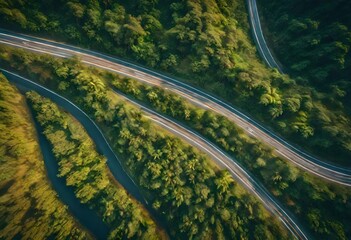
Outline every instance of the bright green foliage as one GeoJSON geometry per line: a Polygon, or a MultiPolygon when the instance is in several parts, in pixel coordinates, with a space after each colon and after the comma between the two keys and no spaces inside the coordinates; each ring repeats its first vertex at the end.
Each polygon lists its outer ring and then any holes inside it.
{"type": "MultiPolygon", "coordinates": [[[[76,120],[61,110],[53,103],[49,100],[42,97],[34,92],[28,92],[27,96],[35,113],[37,120],[42,127],[45,135],[52,145],[52,150],[59,164],[59,176],[65,178],[67,186],[72,186],[75,190],[75,194],[80,201],[89,205],[91,208],[95,209],[112,230],[109,236],[110,239],[123,238],[136,239],[145,238],[151,234],[156,240],[161,238],[156,231],[156,225],[147,214],[138,204],[129,197],[124,189],[115,184],[113,184],[108,175],[105,158],[97,153],[92,141],[83,128],[76,120]]],[[[85,78],[82,76],[84,72],[80,72],[75,80],[79,82],[84,90],[91,89],[97,93],[102,88],[103,84],[97,81],[95,86],[93,81],[89,82],[83,80],[89,80],[89,77],[85,78]],[[98,82],[100,87],[93,87],[98,85],[98,82]]],[[[104,99],[100,99],[99,103],[104,105],[104,99]]]]}
{"type": "MultiPolygon", "coordinates": [[[[28,65],[19,64],[11,62],[13,67],[33,75],[42,82],[46,82],[54,86],[66,86],[63,94],[76,97],[76,101],[86,108],[85,110],[96,117],[99,122],[105,122],[108,127],[114,126],[118,127],[122,124],[113,122],[126,115],[133,119],[138,113],[131,115],[129,111],[122,108],[121,114],[116,117],[108,108],[111,103],[107,104],[105,98],[101,97],[100,104],[96,104],[89,96],[105,96],[106,88],[86,88],[90,83],[82,79],[82,84],[74,79],[75,74],[81,72],[89,79],[100,82],[104,79],[109,79],[118,89],[148,103],[160,111],[185,122],[230,153],[261,180],[273,194],[280,198],[296,215],[308,222],[308,214],[311,208],[322,212],[318,221],[326,225],[330,235],[335,234],[342,237],[350,234],[346,227],[351,211],[348,206],[350,199],[350,194],[348,190],[325,182],[310,175],[303,173],[295,167],[288,165],[282,160],[274,156],[269,149],[256,140],[247,137],[231,122],[222,116],[217,115],[212,112],[200,110],[185,102],[178,96],[159,89],[140,84],[134,80],[122,78],[105,72],[97,72],[93,74],[74,60],[60,61],[47,57],[31,54],[27,55],[22,51],[13,51],[7,56],[9,60],[13,56],[25,56],[28,65]],[[53,74],[62,80],[54,84],[51,77],[53,74]],[[62,74],[61,69],[65,69],[66,74],[62,74]],[[36,73],[32,72],[35,65],[36,73]],[[95,114],[102,111],[104,114],[95,114]],[[88,105],[83,102],[90,101],[88,105]],[[90,89],[89,93],[84,89],[90,89]]],[[[145,158],[149,161],[163,159],[162,150],[163,145],[154,146],[149,144],[144,144],[144,140],[150,133],[149,124],[145,124],[135,130],[137,137],[133,138],[133,133],[127,126],[116,133],[111,130],[110,135],[114,137],[119,136],[117,143],[125,147],[118,148],[123,152],[126,148],[132,150],[133,163],[137,163],[145,158]],[[146,148],[147,154],[142,150],[140,146],[146,148]]],[[[148,169],[148,176],[152,176],[152,180],[163,176],[163,166],[156,162],[145,165],[142,170],[148,169]]],[[[155,181],[148,186],[153,192],[163,187],[162,181],[155,181]]],[[[200,187],[199,194],[203,196],[208,196],[210,188],[200,187]]],[[[155,209],[161,209],[163,199],[152,202],[155,209]]],[[[205,202],[206,207],[212,207],[216,200],[212,198],[205,202]]],[[[186,169],[191,170],[196,166],[197,160],[186,165],[186,169]]],[[[189,175],[189,181],[193,183],[196,179],[196,175],[189,175]]],[[[304,121],[304,115],[299,112],[300,117],[299,121],[304,121]]],[[[179,203],[185,202],[187,198],[179,198],[179,203]]],[[[128,122],[128,126],[136,126],[128,122]]],[[[218,191],[218,186],[212,186],[218,191]]],[[[139,172],[138,176],[143,176],[139,172]]]]}
{"type": "Polygon", "coordinates": [[[316,4],[311,1],[289,1],[289,5],[282,1],[267,1],[272,25],[280,34],[275,41],[279,47],[278,55],[292,70],[295,80],[267,68],[259,61],[254,47],[249,38],[250,34],[244,0],[194,0],[137,1],[81,0],[31,0],[25,1],[1,0],[0,5],[0,24],[7,27],[20,28],[33,32],[40,33],[47,37],[47,33],[55,37],[77,44],[131,59],[155,68],[172,73],[223,98],[248,112],[267,124],[286,137],[308,148],[323,157],[341,164],[350,165],[351,153],[351,122],[348,112],[350,89],[350,41],[349,5],[347,0],[341,0],[316,4]],[[303,15],[302,19],[285,13],[292,8],[303,15]],[[330,121],[320,121],[320,115],[327,115],[330,121]],[[335,11],[336,16],[331,15],[328,11],[335,11]],[[307,117],[300,118],[300,111],[307,117]],[[338,21],[330,20],[337,17],[338,21]]]}
{"type": "Polygon", "coordinates": [[[20,237],[23,239],[46,239],[50,237],[56,236],[56,239],[91,239],[92,237],[86,232],[84,232],[69,213],[66,206],[60,201],[55,191],[52,189],[51,184],[47,178],[34,127],[24,99],[16,89],[0,74],[0,188],[0,239],[12,239],[20,237]]]}
{"type": "MultiPolygon", "coordinates": [[[[171,237],[178,239],[218,239],[222,238],[237,239],[258,238],[265,239],[275,236],[280,239],[290,238],[288,234],[277,221],[265,210],[261,204],[233,181],[226,172],[209,165],[210,161],[204,156],[188,145],[156,128],[146,119],[142,115],[140,111],[125,103],[115,101],[104,84],[99,84],[103,80],[96,71],[80,66],[78,61],[70,60],[58,60],[44,56],[31,54],[24,70],[43,83],[59,91],[76,103],[94,118],[102,127],[115,150],[121,158],[126,169],[130,172],[137,184],[141,186],[145,192],[148,200],[159,213],[165,216],[171,237]],[[33,66],[37,66],[36,73],[32,72],[33,66]],[[62,69],[66,69],[67,75],[62,73],[62,69]],[[64,90],[60,90],[59,86],[65,86],[64,90]],[[102,87],[90,87],[97,84],[102,87]]],[[[62,138],[65,143],[70,135],[70,127],[64,128],[65,124],[53,125],[53,128],[46,127],[45,133],[57,142],[62,138]]],[[[68,174],[71,182],[86,178],[86,169],[76,166],[72,169],[79,169],[79,174],[68,174]]],[[[70,168],[64,168],[60,174],[66,176],[70,168]]],[[[134,232],[135,225],[130,225],[126,231],[134,232]]],[[[71,150],[70,144],[64,143],[64,149],[71,150]]],[[[131,91],[138,93],[137,89],[131,85],[131,91]]],[[[67,156],[62,155],[63,162],[72,162],[65,160],[67,156]]],[[[72,156],[79,151],[75,146],[72,156]]],[[[111,209],[109,204],[106,208],[101,205],[101,209],[111,209]]],[[[56,122],[69,122],[66,120],[56,120],[56,122]]],[[[58,149],[54,148],[55,153],[59,154],[58,149]]],[[[55,119],[62,119],[56,115],[55,119]]],[[[79,190],[85,192],[84,187],[79,190]]]]}
{"type": "MultiPolygon", "coordinates": [[[[313,176],[305,174],[298,168],[275,156],[268,147],[257,140],[252,138],[248,138],[242,131],[226,118],[210,111],[205,111],[188,103],[178,96],[174,94],[156,87],[151,87],[147,85],[139,83],[135,80],[115,75],[106,74],[108,79],[112,79],[112,83],[118,90],[123,92],[147,103],[156,110],[175,118],[189,125],[212,141],[216,143],[239,161],[244,166],[256,175],[274,195],[278,197],[297,215],[307,223],[311,230],[321,237],[338,235],[338,239],[343,239],[351,234],[348,228],[348,220],[351,216],[351,207],[346,203],[351,201],[351,196],[350,191],[346,188],[339,187],[323,181],[313,176]],[[311,208],[318,212],[319,214],[310,215],[311,208]],[[319,225],[323,225],[323,231],[318,228],[319,225]],[[138,95],[132,89],[138,89],[138,95]],[[310,220],[313,215],[313,221],[310,220]]],[[[299,111],[299,120],[294,124],[297,131],[304,131],[309,134],[310,129],[306,129],[302,123],[305,121],[306,117],[304,113],[299,111]]],[[[220,192],[227,187],[226,178],[219,180],[216,183],[220,192]]],[[[275,90],[271,90],[268,99],[274,98],[277,99],[275,90]]],[[[299,101],[292,96],[293,101],[299,101]]]]}

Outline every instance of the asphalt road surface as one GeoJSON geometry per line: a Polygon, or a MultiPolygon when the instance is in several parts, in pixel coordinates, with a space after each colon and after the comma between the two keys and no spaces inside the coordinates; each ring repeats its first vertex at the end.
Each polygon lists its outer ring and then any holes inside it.
{"type": "Polygon", "coordinates": [[[0,30],[0,43],[5,44],[38,52],[49,54],[54,56],[67,58],[78,55],[83,63],[128,76],[148,84],[162,87],[182,96],[191,102],[205,109],[210,109],[220,114],[225,116],[234,122],[246,132],[251,135],[259,139],[269,146],[274,149],[275,153],[289,160],[301,168],[325,179],[347,186],[351,186],[351,169],[344,168],[322,161],[292,145],[273,132],[227,103],[201,90],[179,81],[175,79],[158,73],[146,68],[115,58],[95,52],[60,43],[50,41],[20,34],[11,33],[5,30],[0,30]]]}
{"type": "MultiPolygon", "coordinates": [[[[299,239],[307,239],[306,234],[301,228],[293,216],[284,209],[258,181],[241,167],[236,161],[227,154],[207,140],[185,126],[158,113],[136,101],[131,99],[120,93],[116,92],[125,100],[140,108],[145,113],[148,118],[163,128],[169,131],[205,153],[220,166],[228,170],[236,181],[241,183],[245,188],[259,199],[266,209],[279,219],[292,234],[294,236],[299,239]]],[[[147,209],[157,216],[141,195],[137,186],[125,172],[117,157],[113,152],[109,144],[99,128],[90,117],[83,112],[80,108],[70,101],[49,89],[37,83],[5,70],[0,69],[11,82],[27,89],[36,91],[43,96],[49,98],[69,112],[80,121],[94,141],[98,148],[108,159],[107,163],[111,170],[114,176],[125,188],[129,192],[146,206],[147,209]]]]}
{"type": "Polygon", "coordinates": [[[0,72],[4,74],[10,82],[18,86],[23,90],[27,91],[34,90],[42,96],[48,98],[73,115],[83,126],[94,142],[99,152],[105,156],[107,160],[107,164],[113,176],[128,192],[131,195],[145,207],[156,221],[164,230],[168,231],[164,217],[160,216],[147,201],[143,196],[138,186],[132,179],[124,169],[118,158],[115,154],[106,138],[96,123],[82,110],[79,107],[69,100],[49,89],[39,84],[14,73],[8,71],[0,68],[0,72]]]}
{"type": "Polygon", "coordinates": [[[249,18],[252,31],[252,33],[255,43],[260,55],[269,67],[278,69],[280,73],[284,73],[281,67],[274,58],[265,40],[262,30],[258,11],[257,7],[256,0],[247,0],[247,5],[249,12],[249,18]]]}
{"type": "Polygon", "coordinates": [[[189,128],[180,123],[154,111],[155,110],[150,109],[143,104],[135,100],[133,100],[122,94],[118,93],[121,96],[127,101],[139,107],[146,115],[150,119],[163,128],[184,140],[196,148],[205,153],[220,166],[228,170],[236,181],[240,183],[252,194],[257,197],[266,208],[269,211],[279,219],[296,238],[301,239],[308,239],[305,232],[301,228],[295,218],[283,208],[261,183],[258,181],[249,173],[237,163],[237,161],[212,143],[189,128]]]}

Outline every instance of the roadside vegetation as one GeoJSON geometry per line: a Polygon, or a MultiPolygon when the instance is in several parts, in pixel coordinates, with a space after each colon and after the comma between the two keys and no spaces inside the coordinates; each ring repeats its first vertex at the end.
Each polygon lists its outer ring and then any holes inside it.
{"type": "Polygon", "coordinates": [[[313,175],[307,173],[283,159],[275,155],[271,149],[255,138],[249,137],[238,127],[226,118],[212,111],[206,111],[193,105],[177,95],[159,88],[143,84],[135,80],[118,75],[105,72],[103,76],[119,91],[147,104],[148,106],[189,126],[219,146],[240,162],[240,164],[256,176],[268,189],[273,195],[277,197],[297,216],[304,221],[305,225],[320,238],[328,236],[331,238],[335,237],[338,239],[347,239],[351,234],[348,222],[351,216],[351,209],[350,205],[351,197],[351,193],[349,189],[323,180],[313,175]]]}
{"type": "Polygon", "coordinates": [[[36,118],[43,129],[43,133],[52,145],[52,150],[58,162],[59,168],[59,177],[65,178],[67,186],[73,186],[76,197],[83,203],[87,204],[98,213],[101,217],[110,227],[111,231],[108,237],[110,239],[161,239],[160,232],[157,232],[156,225],[142,206],[131,199],[123,188],[113,182],[106,167],[106,159],[101,155],[96,152],[94,144],[82,126],[71,116],[59,109],[57,105],[34,92],[28,92],[27,97],[35,113],[36,118]]]}
{"type": "Polygon", "coordinates": [[[36,134],[35,128],[29,112],[24,98],[15,87],[11,85],[5,77],[0,72],[0,187],[0,239],[46,239],[52,237],[59,239],[92,239],[91,235],[79,225],[68,211],[67,207],[59,199],[56,193],[53,189],[46,173],[36,134]]]}
{"type": "Polygon", "coordinates": [[[325,101],[329,101],[332,106],[342,105],[350,112],[351,100],[350,102],[351,86],[351,82],[350,78],[351,72],[351,6],[348,0],[337,0],[321,4],[311,0],[305,1],[292,1],[286,2],[271,0],[259,0],[260,6],[265,22],[265,28],[272,46],[279,59],[292,76],[301,84],[307,84],[321,92],[325,95],[325,101]]]}
{"type": "MultiPolygon", "coordinates": [[[[349,112],[346,107],[350,86],[348,79],[350,64],[348,50],[349,42],[348,32],[342,24],[332,25],[320,34],[314,30],[316,36],[300,38],[299,43],[280,52],[288,58],[299,48],[297,60],[305,57],[306,44],[312,44],[315,51],[311,51],[307,57],[323,55],[325,60],[318,69],[303,67],[309,65],[314,66],[320,63],[312,58],[306,59],[310,63],[296,61],[295,68],[303,78],[290,78],[266,67],[258,60],[256,51],[250,39],[249,27],[244,0],[226,1],[207,0],[203,1],[177,0],[155,1],[120,1],[116,2],[92,0],[56,1],[19,1],[1,0],[0,5],[0,13],[1,26],[12,29],[25,31],[91,48],[133,60],[150,67],[170,73],[223,98],[272,127],[281,134],[324,159],[351,167],[351,124],[349,112]],[[327,83],[327,91],[317,87],[334,75],[338,77],[335,83],[327,83]],[[316,79],[315,84],[305,84],[305,77],[308,83],[310,78],[316,79]],[[330,34],[341,41],[329,39],[330,34]]],[[[319,27],[315,20],[297,20],[282,33],[295,36],[319,27]]],[[[319,8],[326,18],[332,16],[324,10],[343,1],[338,1],[334,4],[322,3],[319,8]]],[[[285,20],[279,19],[276,29],[280,29],[285,20]]],[[[281,46],[289,45],[289,40],[285,43],[283,38],[281,46]]],[[[298,8],[308,9],[303,2],[298,8]]],[[[272,1],[270,6],[281,3],[272,1]]],[[[287,9],[294,3],[285,4],[287,9]]],[[[342,13],[347,13],[346,7],[342,13]]]]}
{"type": "Polygon", "coordinates": [[[129,104],[122,102],[109,90],[97,71],[84,67],[75,59],[65,60],[57,59],[22,51],[15,50],[5,54],[8,60],[15,56],[26,59],[26,64],[20,63],[22,61],[9,61],[12,67],[71,99],[95,119],[104,131],[114,149],[123,160],[123,164],[133,177],[136,182],[143,190],[147,199],[159,213],[166,217],[171,237],[177,239],[197,238],[202,239],[222,239],[226,238],[235,239],[245,238],[254,239],[287,239],[291,237],[278,220],[270,215],[265,208],[242,187],[235,183],[229,172],[219,169],[206,157],[185,143],[154,126],[148,119],[144,118],[139,110],[129,104]]]}
{"type": "MultiPolygon", "coordinates": [[[[308,86],[315,91],[311,92],[323,104],[317,104],[315,121],[320,122],[321,128],[314,129],[320,145],[326,147],[336,147],[330,142],[334,139],[345,136],[350,140],[351,127],[350,123],[351,103],[351,82],[350,78],[351,72],[351,6],[348,0],[338,0],[320,3],[311,0],[303,1],[298,0],[286,2],[272,0],[258,0],[259,8],[264,19],[265,33],[270,44],[286,71],[293,76],[298,84],[308,86]],[[328,113],[323,109],[333,109],[334,115],[328,113]]],[[[343,142],[345,149],[350,148],[350,141],[343,142]]],[[[335,153],[338,158],[342,156],[337,147],[335,153]]],[[[348,155],[348,161],[350,164],[350,155],[348,155]]]]}
{"type": "MultiPolygon", "coordinates": [[[[8,52],[7,60],[13,68],[17,69],[49,85],[54,89],[58,89],[69,96],[78,96],[76,101],[100,121],[104,119],[113,119],[113,114],[109,111],[107,95],[99,92],[106,92],[104,82],[114,85],[114,87],[127,94],[146,103],[151,107],[188,125],[218,145],[236,159],[248,170],[263,183],[266,188],[297,216],[312,233],[319,237],[335,236],[339,239],[347,239],[351,234],[348,222],[351,216],[350,200],[351,194],[348,188],[327,182],[303,171],[273,154],[271,149],[255,139],[247,136],[243,131],[226,118],[210,111],[204,111],[185,101],[180,97],[156,87],[145,85],[131,79],[122,77],[105,71],[93,70],[80,71],[77,69],[88,69],[73,60],[57,60],[47,56],[38,55],[21,50],[14,49],[8,52]],[[71,92],[70,88],[78,89],[77,81],[85,82],[86,87],[82,87],[81,92],[71,92]],[[86,91],[91,91],[95,89],[99,90],[98,95],[87,95],[86,91]],[[49,80],[52,75],[61,80],[58,84],[49,80]],[[100,98],[102,103],[99,108],[93,101],[100,98]],[[18,61],[18,57],[24,57],[26,65],[18,61]],[[77,74],[74,79],[70,79],[70,74],[77,74]]],[[[117,133],[111,130],[110,135],[112,139],[118,135],[127,140],[117,139],[122,145],[118,148],[122,153],[129,149],[135,155],[131,163],[127,162],[128,166],[135,168],[134,162],[142,161],[147,155],[142,151],[135,151],[139,146],[147,146],[144,142],[144,132],[150,132],[144,127],[134,132],[129,131],[117,133]],[[132,141],[132,145],[124,143],[132,141]]],[[[158,145],[158,149],[167,148],[163,145],[158,145]]],[[[158,170],[162,173],[166,169],[162,168],[158,170]]],[[[152,155],[149,159],[158,158],[152,155]]],[[[148,183],[143,180],[140,184],[148,183]]],[[[111,127],[112,123],[105,124],[111,127]]],[[[138,176],[143,176],[138,171],[138,176]]],[[[123,118],[123,114],[117,118],[123,118]]]]}

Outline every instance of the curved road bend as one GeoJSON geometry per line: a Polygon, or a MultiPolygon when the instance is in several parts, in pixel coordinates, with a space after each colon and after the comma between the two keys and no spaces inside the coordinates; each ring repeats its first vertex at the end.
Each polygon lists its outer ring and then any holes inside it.
{"type": "Polygon", "coordinates": [[[76,105],[67,99],[56,93],[30,80],[8,71],[0,68],[0,71],[6,76],[8,80],[16,85],[19,85],[21,89],[31,90],[35,91],[44,97],[48,98],[70,113],[80,122],[93,140],[99,152],[107,158],[107,164],[114,177],[127,191],[131,195],[142,204],[147,209],[158,225],[168,232],[165,219],[156,212],[148,203],[141,193],[138,187],[132,179],[126,172],[105,137],[100,129],[90,117],[76,105]]]}
{"type": "MultiPolygon", "coordinates": [[[[131,99],[120,93],[116,92],[125,100],[130,102],[138,107],[146,113],[147,117],[159,125],[185,140],[192,145],[206,153],[221,166],[227,169],[236,180],[241,183],[262,202],[265,207],[281,221],[296,238],[301,239],[308,239],[302,230],[293,219],[268,192],[263,186],[252,177],[234,160],[221,150],[208,141],[191,130],[163,116],[131,99]]],[[[105,141],[104,145],[108,144],[105,138],[101,139],[102,134],[95,123],[78,107],[68,100],[48,89],[38,84],[16,74],[0,69],[7,78],[12,82],[28,89],[36,91],[46,97],[50,98],[77,118],[86,129],[97,144],[105,141]],[[95,128],[95,132],[90,130],[95,128]]],[[[124,187],[128,190],[132,187],[133,193],[140,197],[137,187],[124,172],[120,164],[117,169],[119,177],[117,180],[121,182],[124,187]]],[[[106,157],[111,156],[107,151],[106,157]]],[[[109,157],[107,163],[112,162],[109,157]]],[[[146,203],[142,197],[141,202],[146,203]]],[[[112,160],[119,163],[117,159],[112,160]]],[[[116,168],[112,167],[111,171],[116,168]]]]}
{"type": "MultiPolygon", "coordinates": [[[[108,239],[108,235],[111,229],[106,225],[93,209],[90,209],[88,205],[82,204],[79,200],[75,195],[73,188],[66,185],[66,180],[57,176],[59,172],[58,163],[51,149],[50,144],[42,132],[40,127],[36,120],[35,121],[36,129],[38,137],[40,147],[43,157],[48,177],[54,189],[58,195],[59,199],[67,206],[69,211],[80,224],[88,230],[88,232],[91,232],[96,239],[108,239]]],[[[21,89],[21,85],[17,85],[20,89],[21,89]]]]}
{"type": "Polygon", "coordinates": [[[22,48],[38,52],[45,53],[60,57],[70,57],[74,55],[79,56],[82,62],[97,67],[128,76],[145,83],[162,87],[182,96],[197,105],[205,109],[210,109],[232,120],[246,132],[261,140],[274,149],[275,153],[289,160],[304,169],[318,176],[331,181],[351,187],[351,170],[347,168],[342,168],[319,160],[295,147],[262,125],[225,102],[209,94],[180,81],[139,66],[114,58],[98,53],[64,44],[44,40],[28,36],[11,33],[10,35],[8,31],[0,30],[0,43],[22,48]]]}
{"type": "Polygon", "coordinates": [[[238,164],[236,160],[231,157],[219,148],[189,128],[178,122],[171,119],[148,108],[144,105],[135,100],[133,100],[125,95],[117,91],[114,91],[125,100],[139,107],[146,115],[149,119],[186,141],[196,148],[204,152],[220,166],[227,169],[236,180],[243,185],[246,189],[260,200],[266,208],[269,211],[279,219],[296,238],[301,239],[308,239],[304,230],[299,227],[297,222],[291,214],[285,211],[278,201],[275,200],[262,184],[242,168],[240,164],[238,164]]]}
{"type": "Polygon", "coordinates": [[[249,15],[250,25],[251,25],[253,37],[258,50],[261,56],[266,63],[269,67],[278,69],[280,73],[284,73],[282,69],[275,59],[274,58],[265,40],[261,26],[256,0],[247,0],[247,4],[249,15]]]}

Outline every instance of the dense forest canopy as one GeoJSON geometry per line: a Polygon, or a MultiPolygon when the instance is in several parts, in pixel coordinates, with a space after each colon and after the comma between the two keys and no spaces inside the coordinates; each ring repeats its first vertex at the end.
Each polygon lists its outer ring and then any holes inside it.
{"type": "Polygon", "coordinates": [[[266,27],[269,32],[269,38],[277,55],[287,69],[303,83],[305,82],[320,90],[334,93],[331,97],[342,100],[345,104],[350,104],[351,84],[351,54],[350,50],[351,44],[351,7],[350,2],[346,0],[324,1],[319,2],[312,0],[296,0],[287,2],[266,0],[259,0],[264,14],[264,18],[267,22],[266,27]]]}
{"type": "MultiPolygon", "coordinates": [[[[324,48],[333,54],[323,54],[325,59],[324,64],[317,70],[317,74],[309,74],[315,76],[340,75],[327,91],[316,86],[317,84],[306,84],[302,78],[297,77],[293,79],[269,69],[259,61],[254,47],[249,37],[249,28],[244,0],[227,1],[221,0],[192,1],[188,0],[146,1],[100,1],[96,0],[48,1],[40,1],[0,0],[1,26],[12,29],[21,30],[99,50],[130,59],[151,67],[174,74],[190,82],[222,97],[245,110],[271,126],[284,136],[299,143],[324,158],[342,164],[350,165],[351,149],[351,124],[346,100],[349,89],[346,70],[350,64],[348,58],[348,33],[345,29],[345,22],[330,25],[320,37],[301,43],[311,42],[316,50],[311,55],[318,56],[324,48]],[[328,37],[329,32],[336,36],[341,36],[343,40],[334,41],[328,37]]],[[[317,27],[322,24],[312,22],[296,23],[296,31],[317,27]]],[[[326,9],[334,4],[322,3],[321,8],[326,9]]],[[[305,64],[299,62],[294,68],[299,69],[305,64]]],[[[311,64],[318,63],[311,58],[311,64]]],[[[304,2],[299,5],[304,6],[304,2]]]]}
{"type": "MultiPolygon", "coordinates": [[[[351,39],[351,3],[347,0],[324,1],[302,0],[297,0],[285,2],[281,1],[259,0],[262,11],[268,38],[278,58],[289,73],[294,76],[297,82],[302,85],[307,85],[317,90],[313,94],[318,94],[321,98],[323,103],[329,108],[344,109],[348,116],[347,118],[340,118],[336,121],[330,118],[324,111],[318,111],[318,115],[315,121],[326,122],[334,122],[336,127],[323,126],[326,134],[339,138],[342,133],[336,130],[341,122],[350,122],[349,118],[351,111],[351,39]]],[[[329,143],[323,137],[319,141],[324,145],[329,143]]],[[[349,124],[343,131],[347,132],[351,132],[351,128],[349,124]]],[[[347,148],[351,143],[345,143],[347,148]]],[[[322,105],[316,108],[320,110],[322,105]]]]}
{"type": "Polygon", "coordinates": [[[52,237],[59,239],[92,239],[92,236],[81,227],[71,215],[66,207],[59,199],[56,193],[53,189],[51,183],[46,175],[44,164],[36,134],[36,131],[24,98],[14,86],[12,86],[4,76],[0,73],[0,203],[0,239],[14,239],[18,238],[27,239],[46,239],[52,237]]]}
{"type": "Polygon", "coordinates": [[[43,133],[52,145],[52,150],[58,162],[59,168],[58,176],[65,178],[67,186],[73,186],[76,197],[83,203],[87,204],[98,213],[99,217],[110,227],[109,239],[121,239],[125,238],[132,239],[163,239],[159,231],[157,231],[155,222],[150,217],[142,206],[128,196],[127,192],[119,185],[114,183],[106,166],[106,159],[96,151],[93,141],[89,137],[82,126],[71,116],[60,109],[56,104],[34,92],[28,92],[26,95],[34,111],[36,118],[43,129],[43,133]]]}
{"type": "MultiPolygon", "coordinates": [[[[101,127],[113,149],[119,156],[125,168],[131,175],[133,179],[143,190],[147,200],[157,212],[166,218],[166,224],[170,230],[170,237],[177,239],[197,238],[202,239],[228,239],[252,238],[273,239],[277,236],[281,239],[290,239],[290,235],[278,219],[273,217],[262,205],[241,186],[236,183],[229,172],[220,169],[212,163],[210,159],[192,147],[152,124],[150,120],[142,116],[142,112],[129,104],[121,101],[108,87],[105,79],[100,76],[98,70],[85,67],[75,59],[65,60],[52,58],[23,51],[15,50],[7,53],[7,57],[22,56],[26,55],[27,64],[11,61],[12,67],[31,75],[31,78],[36,80],[67,97],[79,106],[95,120],[101,127]]],[[[47,132],[52,139],[60,138],[65,143],[64,135],[53,132],[54,128],[50,127],[47,132]]],[[[66,174],[68,170],[65,160],[62,166],[66,174]]],[[[88,194],[92,191],[82,191],[83,197],[88,194]]],[[[107,207],[103,204],[98,209],[103,210],[107,207]]],[[[113,233],[120,233],[121,229],[117,228],[113,233]]],[[[62,125],[55,122],[55,127],[62,125]]],[[[72,144],[64,143],[68,147],[72,144]]],[[[51,107],[46,109],[55,109],[51,107]]]]}
{"type": "Polygon", "coordinates": [[[333,236],[337,235],[337,238],[342,239],[351,234],[349,229],[347,228],[348,220],[351,216],[351,208],[348,203],[351,198],[351,194],[347,187],[341,187],[322,181],[317,177],[306,174],[296,166],[290,164],[287,160],[277,157],[269,147],[256,139],[248,137],[240,128],[233,124],[226,118],[212,111],[206,111],[186,101],[168,90],[140,83],[133,79],[128,78],[105,72],[103,76],[111,81],[112,85],[120,91],[139,100],[163,114],[168,115],[190,126],[201,134],[209,139],[231,155],[260,180],[271,192],[274,196],[278,198],[301,219],[302,219],[309,229],[320,237],[333,236]]]}
{"type": "MultiPolygon", "coordinates": [[[[188,103],[180,97],[158,88],[141,84],[135,80],[122,77],[108,72],[95,69],[90,69],[81,65],[75,60],[61,60],[12,48],[3,48],[0,55],[5,55],[8,66],[30,76],[73,99],[99,122],[108,127],[107,136],[114,140],[118,136],[114,145],[116,151],[126,158],[127,169],[131,169],[134,175],[138,176],[141,185],[148,189],[152,195],[159,196],[164,190],[163,183],[168,186],[175,175],[171,173],[179,168],[179,162],[168,162],[168,155],[172,160],[179,153],[173,148],[181,148],[181,143],[170,149],[162,140],[154,142],[156,134],[149,124],[130,104],[121,104],[120,100],[113,100],[111,91],[107,86],[112,84],[121,91],[147,103],[157,110],[180,120],[216,143],[234,157],[263,183],[272,194],[276,197],[300,219],[312,233],[320,237],[335,236],[339,239],[347,239],[351,234],[347,224],[351,214],[350,205],[350,191],[346,188],[326,182],[299,169],[274,155],[269,147],[250,137],[226,118],[210,111],[205,111],[188,103]],[[118,114],[110,110],[113,102],[119,106],[115,110],[118,114]],[[154,160],[158,164],[146,163],[154,160]],[[148,138],[153,143],[148,145],[148,138]],[[168,174],[173,177],[166,177],[168,174]]],[[[179,200],[186,205],[188,192],[183,190],[182,184],[180,196],[168,199],[161,198],[153,201],[154,207],[165,210],[159,206],[168,206],[170,200],[176,207],[179,200]]],[[[197,177],[191,171],[179,170],[179,174],[187,173],[191,179],[197,177]]],[[[173,208],[170,212],[171,219],[175,219],[174,214],[179,208],[173,208]]],[[[178,156],[184,161],[184,157],[188,156],[189,150],[181,150],[187,154],[178,156]]],[[[164,193],[170,193],[176,190],[172,187],[164,193]]],[[[182,229],[184,236],[190,234],[186,229],[182,229]]],[[[174,181],[183,184],[177,177],[174,181]]],[[[206,161],[195,166],[203,166],[206,161]]],[[[206,171],[212,172],[210,165],[206,171]]],[[[191,166],[184,163],[185,169],[191,166]]],[[[202,175],[197,179],[205,179],[202,175]]],[[[188,226],[198,229],[198,226],[188,226]]]]}
{"type": "MultiPolygon", "coordinates": [[[[59,0],[0,0],[0,27],[32,33],[113,54],[174,75],[218,95],[257,117],[284,135],[323,157],[338,163],[350,166],[351,146],[350,92],[351,5],[344,0],[315,2],[311,0],[279,1],[259,0],[271,41],[277,55],[291,76],[283,75],[273,69],[269,69],[259,60],[249,36],[249,27],[244,0],[167,0],[163,1],[59,0]]],[[[310,175],[274,155],[269,147],[246,135],[235,125],[223,116],[200,109],[181,98],[161,89],[144,85],[134,80],[85,66],[76,59],[62,60],[0,45],[0,65],[21,72],[74,101],[98,123],[125,167],[157,212],[164,216],[172,238],[229,239],[287,239],[291,237],[260,203],[232,179],[229,173],[213,165],[208,157],[154,125],[136,108],[120,100],[109,87],[113,87],[190,126],[233,156],[266,186],[268,190],[284,204],[316,238],[347,239],[351,237],[351,230],[348,222],[351,216],[350,191],[310,175]]],[[[4,130],[1,134],[0,187],[1,212],[0,237],[33,236],[86,239],[91,236],[80,228],[56,196],[46,178],[30,118],[21,95],[0,75],[0,128],[4,130]],[[34,167],[40,171],[23,171],[34,167]],[[33,227],[34,222],[41,222],[40,226],[33,227]],[[31,215],[34,209],[40,213],[31,215]],[[26,144],[22,139],[31,139],[26,144]],[[10,219],[16,211],[16,218],[10,219]]],[[[105,165],[105,158],[96,151],[93,143],[78,122],[51,102],[32,92],[27,95],[36,117],[52,147],[60,168],[59,176],[65,178],[67,185],[71,186],[82,203],[88,204],[111,227],[110,238],[123,238],[148,239],[164,237],[148,214],[112,179],[105,165]]]]}

